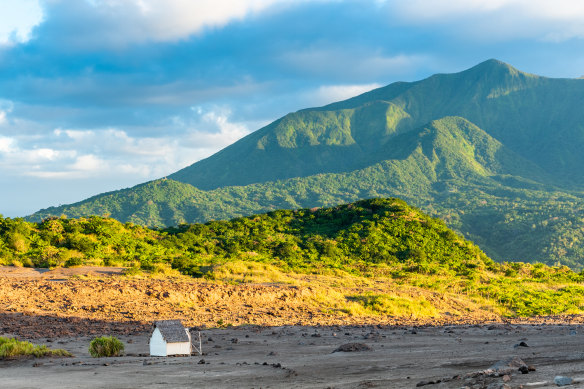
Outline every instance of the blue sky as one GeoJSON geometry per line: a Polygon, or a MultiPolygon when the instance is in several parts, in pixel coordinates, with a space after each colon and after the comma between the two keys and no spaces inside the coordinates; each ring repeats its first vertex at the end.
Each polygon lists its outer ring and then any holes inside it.
{"type": "Polygon", "coordinates": [[[337,101],[392,82],[418,80],[436,73],[458,72],[490,58],[498,58],[524,71],[551,77],[579,77],[584,74],[584,2],[568,0],[312,0],[0,0],[0,213],[8,217],[24,216],[44,207],[74,202],[102,192],[123,188],[164,176],[208,156],[288,112],[337,101]]]}

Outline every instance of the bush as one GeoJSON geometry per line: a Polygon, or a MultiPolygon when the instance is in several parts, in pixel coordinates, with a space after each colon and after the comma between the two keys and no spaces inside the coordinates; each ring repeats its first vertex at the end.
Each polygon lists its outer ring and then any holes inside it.
{"type": "Polygon", "coordinates": [[[0,359],[6,359],[22,357],[33,357],[56,356],[63,356],[68,357],[73,356],[68,352],[61,349],[50,349],[43,345],[39,346],[25,341],[19,341],[13,338],[0,337],[0,359]]]}
{"type": "Polygon", "coordinates": [[[92,357],[110,357],[119,356],[124,350],[124,345],[121,341],[114,337],[110,337],[104,336],[92,340],[89,347],[89,352],[92,357]]]}

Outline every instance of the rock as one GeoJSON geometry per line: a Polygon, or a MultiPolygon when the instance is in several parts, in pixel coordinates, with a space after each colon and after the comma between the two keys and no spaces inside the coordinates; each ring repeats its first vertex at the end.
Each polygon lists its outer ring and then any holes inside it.
{"type": "Polygon", "coordinates": [[[556,376],[554,379],[554,383],[558,386],[564,386],[571,385],[573,380],[571,379],[573,378],[562,376],[556,376]]]}
{"type": "Polygon", "coordinates": [[[527,343],[523,341],[522,341],[519,343],[514,345],[515,348],[520,347],[529,347],[527,343]]]}
{"type": "Polygon", "coordinates": [[[499,371],[510,371],[518,369],[524,366],[526,369],[528,368],[526,363],[519,358],[515,357],[511,359],[507,359],[499,361],[493,365],[489,368],[490,370],[499,371]]]}
{"type": "Polygon", "coordinates": [[[204,364],[207,362],[203,359],[199,360],[198,364],[204,364]]]}
{"type": "Polygon", "coordinates": [[[357,352],[368,351],[372,351],[371,347],[365,344],[361,343],[347,343],[340,346],[332,352],[357,352]]]}
{"type": "Polygon", "coordinates": [[[529,369],[528,366],[521,366],[517,369],[523,374],[527,374],[529,373],[529,369]]]}
{"type": "Polygon", "coordinates": [[[511,379],[512,378],[508,375],[504,375],[503,378],[503,380],[505,383],[510,381],[511,379]]]}

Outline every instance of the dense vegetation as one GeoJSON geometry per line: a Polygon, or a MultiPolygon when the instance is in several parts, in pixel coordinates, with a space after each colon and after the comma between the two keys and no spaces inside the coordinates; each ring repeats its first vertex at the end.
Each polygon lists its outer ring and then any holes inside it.
{"type": "Polygon", "coordinates": [[[93,339],[90,343],[88,350],[91,356],[95,358],[102,357],[111,357],[120,356],[123,352],[125,348],[124,344],[120,340],[115,337],[111,336],[104,336],[93,339]]]}
{"type": "MultiPolygon", "coordinates": [[[[487,257],[477,246],[451,230],[439,219],[429,217],[401,200],[377,198],[335,207],[276,211],[224,221],[211,221],[204,224],[188,224],[162,229],[150,229],[131,223],[120,223],[114,219],[95,216],[77,219],[51,218],[39,223],[32,223],[19,219],[0,218],[0,257],[5,264],[31,266],[120,265],[129,267],[127,274],[152,273],[168,273],[170,268],[190,276],[234,282],[288,282],[298,274],[337,277],[335,283],[360,278],[411,286],[443,293],[461,293],[478,301],[498,307],[504,314],[521,315],[560,313],[579,313],[584,305],[584,276],[565,267],[549,267],[542,264],[507,263],[499,264],[487,257]]],[[[353,311],[357,307],[363,311],[390,312],[400,305],[412,303],[387,293],[367,294],[350,296],[353,311]]],[[[419,300],[419,309],[428,310],[427,301],[419,300]]],[[[322,303],[329,304],[332,298],[329,294],[322,303]]]]}
{"type": "Polygon", "coordinates": [[[7,263],[41,267],[70,266],[85,264],[138,266],[150,270],[155,263],[167,263],[187,274],[200,275],[205,267],[235,259],[242,259],[273,263],[284,269],[304,272],[337,269],[363,274],[374,272],[396,273],[407,271],[465,273],[470,270],[496,266],[479,248],[450,231],[441,220],[430,218],[398,199],[372,199],[332,208],[291,210],[279,210],[264,214],[224,221],[212,221],[205,224],[187,224],[162,230],[154,230],[129,223],[122,224],[114,219],[94,216],[87,219],[49,218],[40,223],[32,223],[19,219],[0,219],[0,257],[7,263]]]}
{"type": "Polygon", "coordinates": [[[175,226],[180,224],[231,218],[283,208],[292,209],[328,206],[374,197],[400,197],[430,214],[441,218],[451,227],[477,243],[493,258],[499,261],[517,260],[569,266],[578,270],[583,267],[584,217],[584,178],[580,168],[584,163],[582,128],[584,116],[580,103],[584,98],[584,80],[550,79],[524,73],[492,59],[462,73],[437,75],[418,82],[392,84],[342,102],[290,114],[259,130],[213,156],[160,180],[97,196],[76,204],[42,210],[28,220],[39,221],[50,216],[87,217],[91,215],[109,216],[121,221],[155,227],[175,226]]]}
{"type": "Polygon", "coordinates": [[[418,131],[402,135],[405,145],[414,145],[409,154],[350,173],[332,173],[239,187],[229,187],[206,191],[169,179],[154,181],[134,188],[96,197],[72,206],[50,209],[37,213],[34,218],[65,214],[70,217],[81,217],[93,214],[110,216],[116,219],[143,225],[161,227],[189,222],[228,218],[284,208],[300,208],[317,206],[330,206],[363,198],[398,196],[434,215],[441,218],[466,237],[476,242],[493,258],[500,261],[513,260],[567,265],[579,270],[582,266],[584,233],[584,198],[581,194],[549,190],[543,185],[514,176],[493,173],[498,167],[489,166],[485,161],[493,160],[496,153],[507,154],[507,160],[515,166],[525,166],[521,158],[510,152],[475,126],[463,119],[453,117],[434,122],[418,131]],[[482,147],[470,146],[470,139],[479,139],[482,147]]]}

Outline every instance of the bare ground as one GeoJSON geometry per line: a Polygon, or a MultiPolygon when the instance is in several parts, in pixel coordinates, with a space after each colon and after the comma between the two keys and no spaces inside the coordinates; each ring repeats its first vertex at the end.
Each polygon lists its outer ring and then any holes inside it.
{"type": "Polygon", "coordinates": [[[325,327],[308,326],[250,327],[202,330],[204,356],[178,357],[148,357],[148,333],[119,336],[126,344],[126,356],[111,358],[91,358],[87,352],[90,336],[36,339],[38,343],[64,348],[74,353],[77,357],[0,362],[0,383],[7,388],[185,388],[189,387],[222,388],[411,388],[422,382],[446,380],[437,384],[427,384],[424,388],[485,388],[492,384],[503,385],[503,377],[491,377],[480,373],[502,359],[518,357],[537,370],[524,375],[514,368],[510,374],[509,388],[518,388],[527,383],[551,381],[558,375],[584,377],[584,328],[580,326],[560,325],[500,325],[487,326],[414,327],[341,326],[325,327]],[[354,342],[362,343],[371,347],[372,351],[352,352],[332,352],[341,345],[354,342]],[[530,347],[514,347],[522,341],[530,347]]]}
{"type": "Polygon", "coordinates": [[[28,269],[4,268],[0,276],[0,335],[15,336],[54,348],[63,348],[73,353],[76,357],[0,361],[0,388],[191,388],[413,388],[421,384],[426,388],[497,388],[505,384],[512,389],[534,382],[548,382],[543,387],[553,387],[554,376],[584,377],[584,329],[582,317],[537,318],[527,322],[502,322],[497,318],[480,316],[452,317],[429,320],[382,318],[355,318],[317,310],[306,301],[310,290],[291,286],[259,285],[222,285],[193,281],[177,280],[127,279],[115,276],[120,269],[63,269],[51,272],[28,269]],[[201,330],[204,355],[162,358],[148,356],[148,341],[150,321],[162,318],[179,318],[193,328],[194,337],[201,330]],[[97,335],[117,335],[126,345],[126,356],[112,358],[91,358],[88,353],[89,342],[97,335]],[[497,361],[518,357],[536,370],[523,374],[513,367],[508,372],[508,378],[489,369],[497,361]],[[346,343],[359,343],[370,347],[371,351],[333,352],[346,343]],[[217,328],[219,322],[233,327],[217,328]]]}

